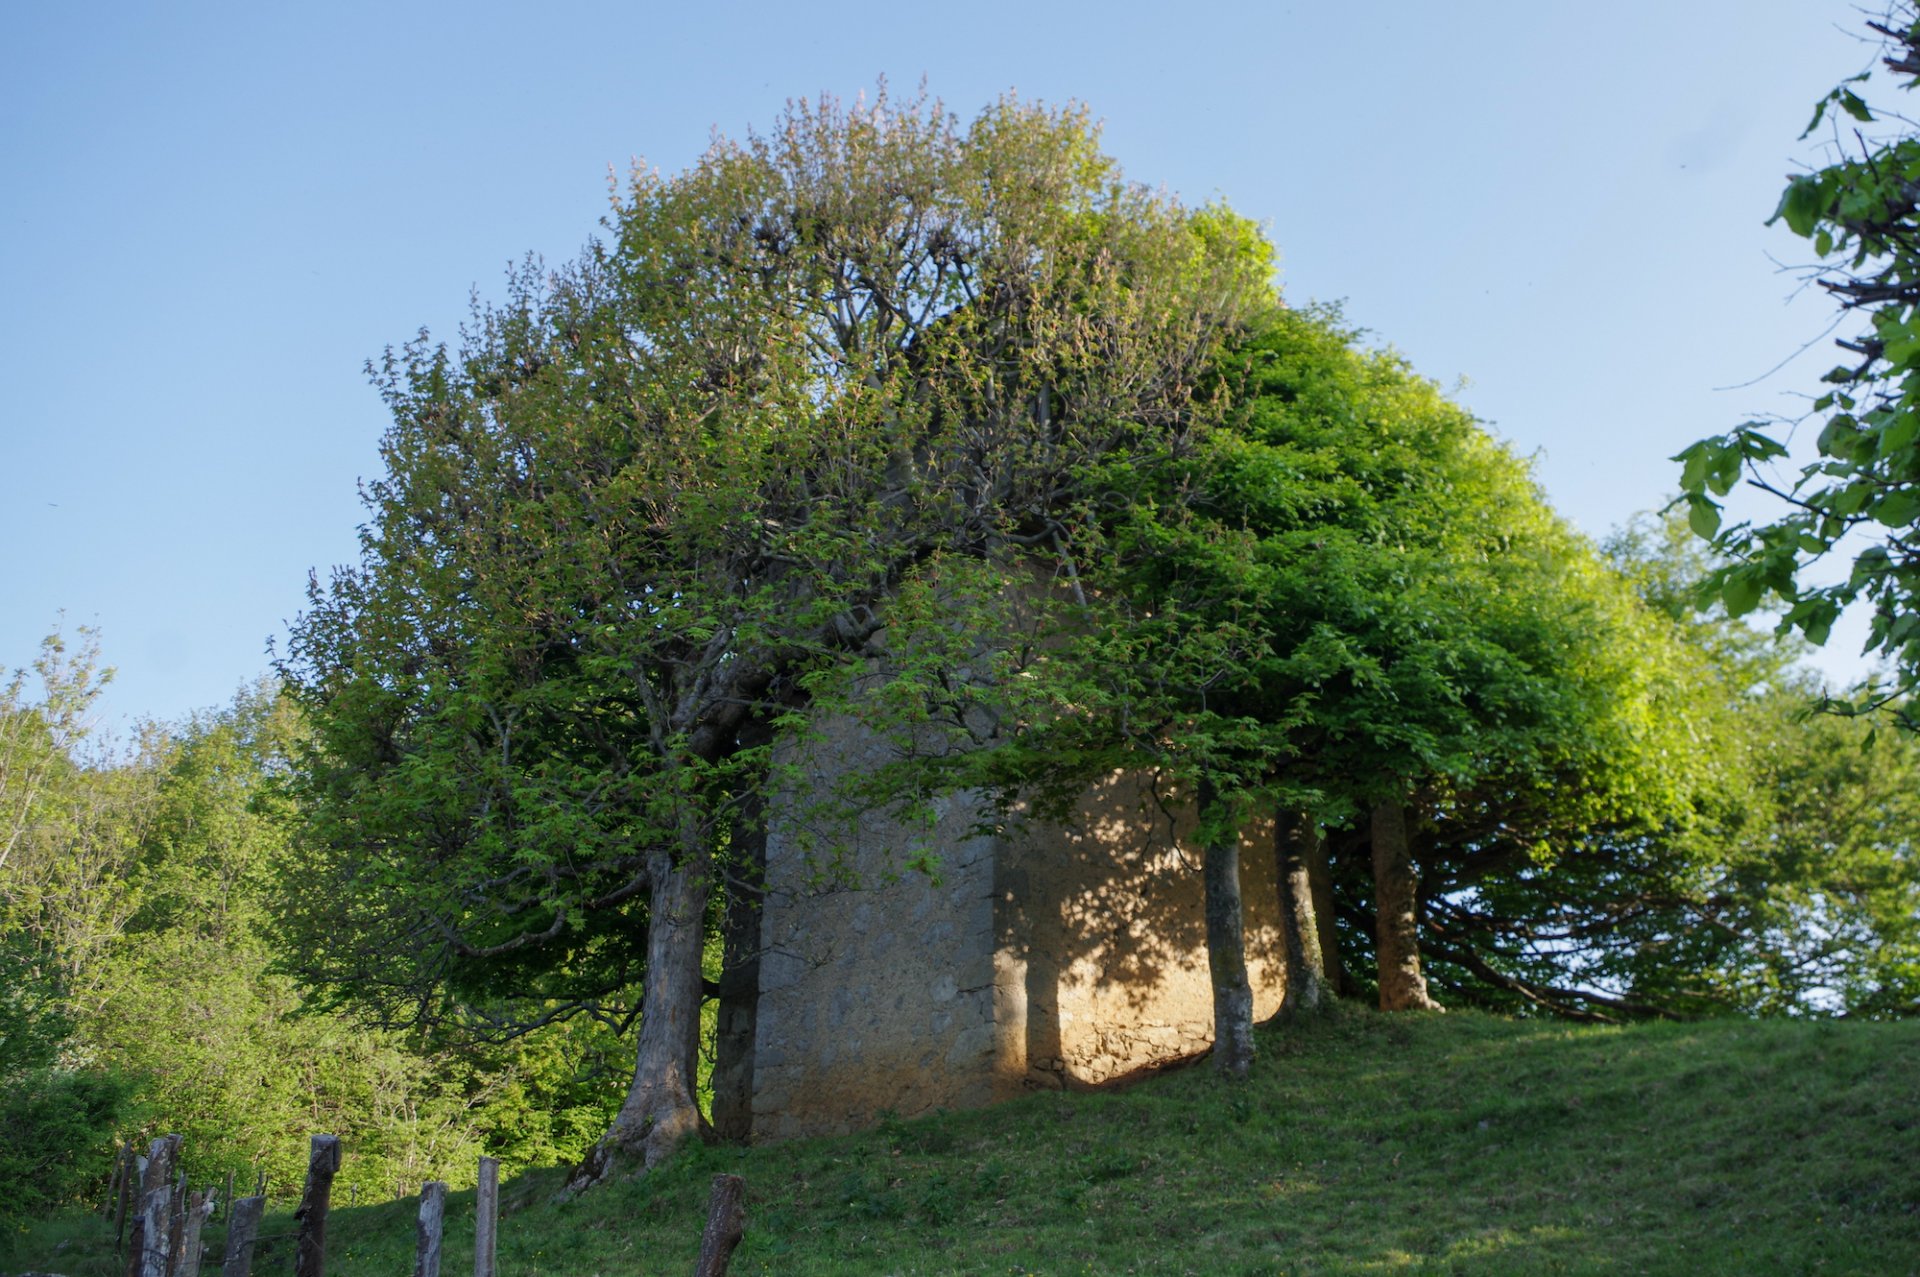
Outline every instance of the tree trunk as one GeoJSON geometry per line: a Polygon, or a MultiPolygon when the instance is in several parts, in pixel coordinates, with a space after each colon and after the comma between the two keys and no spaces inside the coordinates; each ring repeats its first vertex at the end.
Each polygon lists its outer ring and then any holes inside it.
{"type": "Polygon", "coordinates": [[[1397,801],[1376,805],[1371,817],[1372,853],[1375,884],[1378,982],[1381,1010],[1389,1011],[1442,1009],[1430,998],[1421,968],[1418,945],[1416,883],[1404,806],[1397,801]]]}
{"type": "MultiPolygon", "coordinates": [[[[1203,848],[1204,907],[1210,976],[1213,990],[1215,1039],[1212,1053],[1216,1070],[1230,1077],[1246,1077],[1255,1052],[1252,1030],[1253,997],[1246,963],[1242,896],[1239,878],[1239,829],[1229,825],[1206,838],[1203,848]]],[[[1210,781],[1201,781],[1200,804],[1203,825],[1217,813],[1214,788],[1210,781]]]]}
{"type": "Polygon", "coordinates": [[[1289,1016],[1318,1008],[1327,996],[1325,967],[1309,869],[1315,844],[1321,843],[1321,833],[1309,817],[1298,814],[1290,816],[1279,814],[1275,822],[1275,842],[1280,913],[1286,960],[1285,992],[1279,1015],[1289,1016]]]}
{"type": "Polygon", "coordinates": [[[674,865],[665,854],[658,856],[652,872],[647,959],[634,1081],[610,1129],[572,1174],[563,1194],[573,1195],[608,1179],[635,1162],[646,1170],[658,1165],[699,1129],[701,1119],[694,1093],[702,990],[702,960],[711,858],[703,846],[674,865]]]}
{"type": "Polygon", "coordinates": [[[1322,962],[1325,990],[1329,997],[1340,997],[1348,986],[1341,957],[1335,910],[1330,851],[1327,839],[1322,832],[1305,850],[1306,864],[1322,962]]]}

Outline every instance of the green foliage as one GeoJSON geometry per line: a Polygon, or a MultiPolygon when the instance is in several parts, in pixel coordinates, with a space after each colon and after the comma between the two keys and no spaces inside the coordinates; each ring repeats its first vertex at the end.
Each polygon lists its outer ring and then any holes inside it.
{"type": "Polygon", "coordinates": [[[100,1067],[76,1067],[72,1058],[73,1027],[59,990],[42,974],[22,933],[0,933],[0,1146],[10,1151],[0,1162],[0,1225],[69,1203],[105,1170],[113,1137],[129,1113],[133,1087],[123,1075],[100,1067]]]}
{"type": "MultiPolygon", "coordinates": [[[[1863,73],[1823,98],[1807,131],[1814,133],[1833,106],[1852,119],[1844,132],[1836,127],[1833,146],[1844,158],[1816,171],[1791,178],[1772,218],[1810,242],[1819,263],[1810,272],[1847,313],[1865,317],[1866,329],[1837,343],[1855,359],[1829,370],[1809,416],[1822,422],[1815,444],[1819,459],[1804,464],[1791,482],[1774,478],[1773,462],[1787,462],[1786,422],[1756,421],[1695,443],[1673,459],[1683,463],[1681,486],[1694,531],[1729,556],[1709,583],[1734,617],[1751,612],[1768,596],[1782,600],[1780,627],[1796,629],[1816,645],[1825,643],[1841,611],[1859,602],[1872,609],[1865,651],[1885,657],[1891,677],[1885,684],[1872,680],[1831,706],[1853,714],[1886,708],[1904,728],[1920,728],[1909,701],[1920,678],[1920,550],[1911,537],[1920,509],[1920,255],[1913,188],[1920,175],[1920,140],[1897,112],[1875,111],[1850,86],[1870,78],[1863,73]],[[1776,518],[1723,525],[1722,503],[1742,476],[1786,507],[1776,518]]],[[[1901,0],[1870,28],[1886,39],[1888,69],[1908,78],[1920,70],[1920,10],[1901,0]]]]}
{"type": "MultiPolygon", "coordinates": [[[[1696,747],[1705,712],[1692,691],[1705,667],[1670,621],[1641,604],[1626,581],[1546,509],[1526,467],[1394,354],[1364,351],[1331,312],[1272,310],[1221,359],[1212,393],[1225,411],[1188,451],[1151,470],[1120,464],[1082,471],[1088,515],[1067,540],[1084,594],[1015,676],[1009,718],[1022,728],[970,771],[1056,811],[1069,808],[1087,782],[1120,766],[1152,769],[1190,794],[1209,783],[1224,800],[1204,820],[1241,827],[1252,812],[1295,811],[1331,829],[1354,972],[1364,979],[1373,905],[1365,835],[1344,834],[1381,800],[1409,804],[1418,824],[1420,892],[1430,927],[1455,958],[1441,973],[1466,998],[1527,1005],[1512,981],[1563,985],[1581,950],[1566,934],[1562,851],[1610,846],[1564,875],[1583,912],[1623,906],[1665,862],[1617,853],[1694,823],[1702,796],[1720,781],[1720,760],[1696,747]]],[[[1604,976],[1584,992],[1606,1000],[1604,976]]]]}
{"type": "Polygon", "coordinates": [[[98,954],[120,909],[121,828],[129,786],[96,784],[86,767],[87,711],[111,673],[100,669],[93,633],[82,629],[74,649],[58,631],[46,639],[34,664],[31,697],[27,671],[17,671],[0,690],[0,1148],[0,1219],[11,1220],[65,1204],[107,1168],[113,1135],[130,1113],[133,1087],[121,1070],[88,1058],[76,1036],[76,994],[93,988],[88,958],[98,954]]]}
{"type": "Polygon", "coordinates": [[[125,1076],[107,1070],[47,1067],[0,1080],[0,1137],[10,1152],[0,1167],[0,1226],[69,1204],[96,1188],[110,1172],[114,1137],[132,1111],[135,1083],[125,1076]]]}
{"type": "Polygon", "coordinates": [[[377,1196],[412,1191],[424,1177],[469,1181],[480,1150],[520,1167],[576,1157],[593,1139],[619,1095],[618,1039],[588,1030],[558,1029],[497,1048],[455,1049],[313,1013],[288,978],[271,972],[275,952],[268,907],[294,854],[298,814],[282,786],[303,725],[270,685],[244,690],[231,707],[166,730],[150,726],[125,753],[88,747],[85,712],[101,680],[91,634],[72,651],[56,637],[44,646],[31,699],[25,675],[12,680],[0,705],[0,826],[13,832],[0,880],[0,1133],[11,1151],[0,1170],[8,1210],[37,1211],[101,1186],[115,1140],[182,1131],[187,1169],[197,1178],[265,1173],[278,1194],[298,1191],[311,1132],[341,1134],[352,1156],[343,1184],[377,1196]]]}
{"type": "Polygon", "coordinates": [[[603,1043],[563,1030],[504,1048],[459,1050],[392,1032],[369,1032],[343,1017],[314,1014],[289,978],[276,972],[270,906],[295,855],[298,817],[282,785],[304,730],[290,703],[266,684],[243,692],[228,710],[195,718],[170,735],[153,759],[159,778],[132,875],[137,903],[93,978],[101,992],[81,1029],[93,1055],[140,1079],[151,1126],[185,1135],[185,1163],[195,1176],[264,1172],[280,1192],[296,1192],[304,1174],[308,1133],[340,1135],[351,1156],[340,1183],[381,1197],[411,1192],[427,1177],[467,1182],[482,1151],[520,1167],[578,1156],[618,1095],[609,1093],[603,1043]]]}
{"type": "MultiPolygon", "coordinates": [[[[794,105],[769,136],[721,142],[683,175],[636,174],[607,223],[607,237],[561,271],[516,273],[505,306],[477,314],[459,353],[421,341],[389,356],[374,372],[393,412],[358,564],[315,586],[280,669],[314,727],[296,782],[312,831],[280,920],[299,947],[289,964],[311,987],[393,1025],[448,1025],[497,1034],[545,1017],[587,1016],[627,1028],[641,999],[669,998],[641,1020],[643,1070],[671,1074],[646,1025],[693,1022],[698,937],[654,926],[659,907],[706,915],[706,892],[739,873],[737,823],[769,780],[774,732],[802,733],[812,705],[841,691],[881,646],[880,602],[954,564],[990,562],[1005,573],[1054,536],[1069,476],[1097,460],[1152,462],[1187,430],[1193,385],[1220,333],[1268,286],[1265,242],[1221,209],[1194,212],[1122,179],[1084,114],[1003,100],[967,127],[928,101],[894,104],[883,93],[872,106],[794,105]]],[[[958,603],[928,630],[959,624],[971,605],[958,603]]]]}
{"type": "MultiPolygon", "coordinates": [[[[1834,1014],[1886,1016],[1915,1013],[1911,976],[1920,868],[1916,757],[1907,741],[1885,741],[1866,751],[1867,723],[1811,716],[1821,689],[1796,664],[1799,640],[1751,628],[1697,587],[1715,566],[1675,521],[1632,528],[1608,546],[1613,564],[1682,643],[1685,665],[1664,713],[1686,726],[1687,807],[1666,821],[1548,822],[1532,830],[1542,841],[1520,855],[1470,855],[1462,864],[1498,871],[1455,879],[1427,900],[1432,975],[1457,997],[1504,1009],[1599,1015],[1834,1014]]],[[[1484,848],[1496,854],[1505,840],[1494,830],[1484,848]]],[[[1541,810],[1550,818],[1561,805],[1549,800],[1541,810]]]]}
{"type": "Polygon", "coordinates": [[[1920,1016],[1920,744],[1904,734],[1866,743],[1870,726],[1810,713],[1816,700],[1805,691],[1786,687],[1757,698],[1746,708],[1740,742],[1753,778],[1748,803],[1717,829],[1719,854],[1708,919],[1716,940],[1690,977],[1740,1010],[1763,1014],[1839,1013],[1871,1017],[1920,1016]]]}
{"type": "Polygon", "coordinates": [[[1144,679],[1187,678],[1158,710],[1133,716],[1163,730],[1177,718],[1185,743],[1194,713],[1260,732],[1242,769],[1249,780],[1337,825],[1376,800],[1434,786],[1458,796],[1493,778],[1507,785],[1583,769],[1590,819],[1634,805],[1667,810],[1684,779],[1654,753],[1668,743],[1653,703],[1673,661],[1625,588],[1545,507],[1525,467],[1394,355],[1363,352],[1330,314],[1277,310],[1233,354],[1220,373],[1231,416],[1184,465],[1141,480],[1112,523],[1089,533],[1083,575],[1120,602],[1087,668],[1122,671],[1132,684],[1111,694],[1141,706],[1144,679]]]}

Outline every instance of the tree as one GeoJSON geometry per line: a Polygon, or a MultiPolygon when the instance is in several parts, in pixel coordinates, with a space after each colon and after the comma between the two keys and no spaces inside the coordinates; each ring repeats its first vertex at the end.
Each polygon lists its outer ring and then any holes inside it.
{"type": "Polygon", "coordinates": [[[77,1011],[98,997],[92,961],[112,942],[127,913],[126,852],[144,811],[146,791],[138,779],[115,774],[108,754],[88,750],[91,707],[112,671],[100,668],[96,635],[83,627],[72,645],[57,629],[44,640],[31,671],[17,670],[0,689],[0,1141],[16,1153],[0,1169],[0,1215],[17,1216],[64,1204],[108,1166],[110,1139],[130,1111],[134,1086],[122,1072],[85,1059],[77,1011]]]}
{"type": "Polygon", "coordinates": [[[1123,181],[1081,115],[1003,101],[966,129],[932,103],[892,105],[883,92],[871,107],[793,106],[769,136],[722,143],[678,178],[637,174],[599,242],[564,270],[516,274],[504,309],[482,311],[458,356],[420,340],[375,370],[393,413],[359,563],[314,586],[280,669],[315,727],[299,790],[313,815],[313,846],[286,924],[310,949],[303,977],[393,1024],[458,1020],[513,1031],[582,1012],[639,1029],[633,1085],[610,1131],[573,1181],[587,1186],[627,1160],[653,1166],[699,1126],[693,1081],[704,937],[769,768],[775,730],[798,731],[812,699],[869,652],[887,597],[945,561],[993,563],[1010,576],[1058,543],[1069,478],[1095,458],[1152,458],[1180,446],[1196,379],[1222,329],[1255,291],[1232,242],[1208,219],[1123,181]]]}
{"type": "Polygon", "coordinates": [[[1234,869],[1240,833],[1258,813],[1275,825],[1293,983],[1304,995],[1338,966],[1336,946],[1316,907],[1313,878],[1326,866],[1326,830],[1361,829],[1334,842],[1373,863],[1346,891],[1348,910],[1374,934],[1382,1005],[1391,1010],[1433,1006],[1422,972],[1420,931],[1440,897],[1472,889],[1480,876],[1544,860],[1539,812],[1551,797],[1557,833],[1613,821],[1672,819],[1686,804],[1685,721],[1663,722],[1664,697],[1681,682],[1661,628],[1587,546],[1547,511],[1524,466],[1394,355],[1363,353],[1333,314],[1273,309],[1242,333],[1217,366],[1224,413],[1177,462],[1144,473],[1118,466],[1083,477],[1099,496],[1067,541],[1086,591],[1020,686],[1035,700],[1010,716],[1021,730],[981,764],[1006,787],[1059,805],[1092,779],[1121,766],[1149,770],[1198,803],[1216,1000],[1216,1062],[1228,1073],[1244,1072],[1252,1048],[1234,869]]]}
{"type": "Polygon", "coordinates": [[[83,627],[78,651],[69,655],[67,640],[57,630],[44,639],[33,669],[41,691],[37,703],[26,700],[27,671],[17,669],[0,692],[0,874],[20,855],[63,770],[71,765],[71,755],[87,734],[89,709],[113,673],[99,668],[97,635],[83,627]]]}
{"type": "Polygon", "coordinates": [[[132,873],[137,904],[119,939],[98,961],[101,996],[77,1026],[91,1055],[138,1079],[151,1121],[187,1136],[187,1164],[200,1176],[259,1167],[277,1184],[297,1188],[306,1163],[306,1146],[285,1133],[316,1128],[339,1134],[356,1152],[341,1181],[387,1197],[411,1193],[424,1178],[471,1182],[474,1155],[483,1148],[517,1166],[540,1165],[584,1152],[600,1129],[574,1130],[584,1106],[603,1121],[619,1094],[589,1070],[599,1053],[625,1054],[617,1040],[596,1041],[589,1024],[530,1035],[500,1047],[455,1046],[393,1031],[368,1032],[345,1016],[318,1014],[277,965],[270,905],[280,893],[302,822],[282,783],[306,729],[292,706],[270,682],[243,689],[230,705],[172,726],[155,756],[155,801],[132,873]],[[556,1067],[563,1053],[585,1056],[582,1069],[556,1067]]]}
{"type": "Polygon", "coordinates": [[[1446,804],[1432,818],[1423,918],[1435,980],[1454,998],[1503,1011],[1599,1020],[1726,1014],[1911,1014],[1917,843],[1912,801],[1916,760],[1910,739],[1895,736],[1863,751],[1869,723],[1811,715],[1820,687],[1796,661],[1804,647],[1793,635],[1770,635],[1728,615],[1716,596],[1703,597],[1697,586],[1716,566],[1680,522],[1636,524],[1608,541],[1607,561],[1636,591],[1651,619],[1633,663],[1657,675],[1649,707],[1666,740],[1655,770],[1635,776],[1605,765],[1558,786],[1446,804]],[[1571,803],[1596,789],[1617,791],[1608,806],[1582,814],[1571,803]]]}
{"type": "MultiPolygon", "coordinates": [[[[1836,163],[1790,179],[1772,218],[1811,243],[1818,261],[1808,273],[1838,302],[1843,316],[1862,316],[1865,327],[1837,342],[1850,359],[1828,372],[1809,416],[1823,421],[1816,443],[1818,459],[1804,464],[1795,479],[1776,478],[1772,464],[1789,457],[1785,434],[1801,421],[1754,420],[1723,434],[1700,440],[1673,459],[1684,463],[1681,485],[1695,531],[1729,557],[1710,581],[1735,617],[1752,611],[1770,594],[1786,605],[1779,623],[1823,645],[1841,611],[1858,602],[1872,609],[1865,650],[1888,658],[1892,679],[1883,685],[1870,680],[1847,702],[1832,702],[1853,712],[1887,710],[1907,730],[1920,730],[1912,696],[1920,682],[1920,547],[1911,531],[1920,517],[1920,197],[1920,135],[1898,114],[1872,108],[1854,87],[1871,77],[1864,72],[1840,84],[1820,102],[1803,138],[1833,120],[1836,163]],[[1722,501],[1745,474],[1748,484],[1786,507],[1771,520],[1723,524],[1722,501]],[[1853,121],[1851,140],[1841,135],[1841,114],[1853,121]],[[1868,136],[1860,126],[1897,126],[1868,136]]],[[[1901,0],[1868,27],[1885,41],[1884,66],[1912,86],[1920,75],[1920,8],[1901,0]]]]}

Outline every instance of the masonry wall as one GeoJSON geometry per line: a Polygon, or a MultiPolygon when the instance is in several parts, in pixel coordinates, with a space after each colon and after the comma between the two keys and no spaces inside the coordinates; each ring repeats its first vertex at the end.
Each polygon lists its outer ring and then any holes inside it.
{"type": "MultiPolygon", "coordinates": [[[[1175,815],[1138,780],[1120,776],[1088,795],[1075,819],[1061,826],[1029,822],[995,838],[971,836],[979,813],[966,795],[941,806],[930,839],[940,861],[937,880],[904,865],[918,835],[875,815],[819,839],[845,850],[837,868],[807,858],[805,831],[776,819],[769,826],[752,1086],[752,1138],[758,1141],[861,1129],[882,1115],[978,1106],[1038,1088],[1095,1085],[1208,1049],[1212,1033],[1198,849],[1180,842],[1192,819],[1175,815]]],[[[1277,1010],[1284,981],[1271,829],[1249,831],[1242,864],[1249,956],[1260,1018],[1277,1010]]],[[[807,754],[817,780],[883,761],[885,748],[845,723],[831,726],[807,754]]]]}
{"type": "MultiPolygon", "coordinates": [[[[978,813],[963,797],[942,803],[931,831],[872,815],[846,828],[807,828],[793,817],[794,802],[769,824],[753,1069],[752,1138],[757,1142],[871,1126],[883,1111],[909,1115],[940,1107],[974,1107],[1017,1092],[1018,1084],[999,1068],[994,1001],[994,840],[969,836],[978,813]],[[929,841],[940,852],[938,879],[904,865],[917,844],[929,841]],[[833,865],[808,854],[809,834],[816,846],[838,846],[843,853],[833,865]]],[[[827,727],[824,739],[807,749],[808,778],[813,784],[885,761],[885,746],[844,721],[827,727]]]]}
{"type": "MultiPolygon", "coordinates": [[[[1088,795],[1073,822],[1032,827],[1001,847],[996,866],[996,943],[1003,1067],[1016,1068],[1029,1087],[1094,1086],[1208,1050],[1212,1042],[1212,995],[1205,944],[1204,892],[1191,809],[1134,776],[1117,776],[1088,795]]],[[[1285,979],[1271,825],[1250,829],[1242,843],[1241,874],[1248,959],[1257,1019],[1278,1011],[1285,979]]]]}

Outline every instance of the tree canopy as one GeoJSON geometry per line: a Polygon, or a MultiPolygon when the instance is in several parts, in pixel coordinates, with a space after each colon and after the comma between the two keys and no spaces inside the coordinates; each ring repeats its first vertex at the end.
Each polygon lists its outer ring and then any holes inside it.
{"type": "MultiPolygon", "coordinates": [[[[1551,875],[1559,850],[1599,829],[1648,831],[1687,824],[1714,764],[1694,746],[1700,720],[1685,689],[1699,672],[1679,634],[1546,507],[1525,465],[1392,353],[1365,351],[1332,313],[1273,308],[1224,351],[1216,370],[1224,413],[1189,454],[1148,474],[1117,466],[1093,479],[1106,492],[1125,492],[1071,538],[1085,594],[1017,687],[1030,703],[1014,708],[1023,730],[972,763],[973,773],[1059,809],[1105,770],[1146,768],[1199,805],[1207,857],[1226,856],[1255,815],[1308,831],[1333,830],[1346,863],[1391,841],[1402,848],[1340,897],[1350,916],[1380,936],[1381,959],[1405,967],[1404,988],[1382,989],[1383,1006],[1424,1006],[1416,931],[1455,954],[1455,988],[1514,980],[1485,958],[1485,893],[1501,881],[1551,875]],[[1386,927],[1380,898],[1395,897],[1386,927]]],[[[1337,933],[1296,898],[1300,936],[1318,930],[1323,961],[1338,964],[1337,933]]],[[[1537,912],[1501,919],[1515,934],[1542,923],[1537,912]]],[[[1612,1000],[1604,982],[1585,987],[1593,1005],[1612,1000]]],[[[1633,879],[1619,865],[1610,880],[1617,895],[1633,879]]]]}
{"type": "Polygon", "coordinates": [[[765,781],[773,725],[805,709],[813,679],[862,653],[888,592],[944,556],[990,560],[1058,541],[1069,481],[1083,465],[1176,452],[1193,419],[1193,387],[1222,331],[1266,288],[1264,245],[1235,221],[1126,183],[1081,115],[1004,100],[966,128],[932,102],[893,103],[883,94],[870,105],[796,104],[768,135],[718,144],[684,175],[636,174],[600,241],[564,269],[516,275],[507,306],[479,314],[459,354],[419,341],[375,369],[394,413],[359,564],[315,585],[280,670],[315,725],[304,790],[317,830],[308,884],[288,922],[313,945],[308,977],[398,1018],[501,1014],[503,986],[524,995],[511,1020],[589,1009],[629,1018],[639,988],[640,1060],[630,1101],[585,1181],[630,1154],[657,1161],[698,1123],[691,1091],[704,923],[744,805],[765,781]]]}
{"type": "MultiPolygon", "coordinates": [[[[1734,616],[1750,613],[1770,594],[1785,604],[1779,623],[1823,645],[1842,611],[1858,601],[1871,609],[1865,652],[1883,655],[1892,670],[1887,684],[1869,680],[1846,705],[1856,712],[1885,709],[1908,730],[1920,730],[1911,699],[1920,681],[1920,549],[1911,532],[1920,517],[1920,224],[1914,190],[1920,179],[1920,135],[1895,109],[1873,107],[1856,87],[1873,77],[1866,71],[1840,84],[1819,102],[1803,139],[1830,123],[1835,163],[1791,178],[1771,219],[1810,243],[1816,260],[1805,272],[1838,302],[1843,318],[1859,316],[1864,326],[1837,341],[1849,358],[1824,376],[1826,386],[1805,418],[1754,421],[1697,442],[1673,459],[1684,463],[1681,485],[1695,531],[1729,556],[1710,581],[1734,616]],[[1745,475],[1747,484],[1772,499],[1777,516],[1723,523],[1722,502],[1745,475]],[[1815,459],[1800,464],[1796,477],[1778,476],[1774,463],[1790,465],[1789,437],[1796,425],[1819,420],[1815,459]]],[[[1920,80],[1920,10],[1903,0],[1867,26],[1886,43],[1883,65],[1910,88],[1920,80]]]]}

